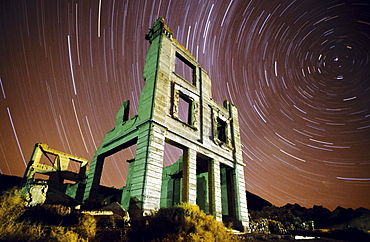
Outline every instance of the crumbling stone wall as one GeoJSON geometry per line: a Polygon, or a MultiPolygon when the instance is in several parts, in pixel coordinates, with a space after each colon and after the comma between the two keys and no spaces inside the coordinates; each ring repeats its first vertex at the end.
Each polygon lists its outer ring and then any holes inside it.
{"type": "Polygon", "coordinates": [[[33,206],[44,203],[47,199],[51,200],[57,196],[61,203],[64,201],[68,203],[69,198],[79,201],[82,201],[88,170],[88,161],[85,159],[52,149],[47,144],[41,143],[36,143],[32,154],[27,166],[21,185],[23,192],[23,196],[26,200],[28,206],[33,206]],[[73,171],[70,166],[72,162],[77,170],[73,171]],[[42,179],[38,177],[40,175],[42,179]]]}
{"type": "Polygon", "coordinates": [[[213,215],[219,220],[231,221],[241,229],[246,229],[248,225],[248,215],[245,193],[244,168],[240,141],[238,116],[236,107],[227,101],[220,105],[212,99],[211,86],[211,81],[206,72],[189,52],[172,37],[172,32],[164,23],[164,18],[159,18],[149,31],[147,38],[151,45],[148,52],[144,69],[144,77],[145,83],[140,97],[137,115],[128,118],[129,102],[125,102],[117,114],[115,127],[107,133],[101,145],[92,160],[84,199],[93,199],[98,193],[100,178],[105,157],[136,144],[136,157],[129,161],[129,172],[121,203],[130,213],[133,218],[142,216],[169,204],[160,201],[164,199],[162,189],[166,187],[162,181],[165,142],[182,150],[181,179],[181,201],[195,204],[200,201],[204,202],[204,210],[213,215]],[[201,173],[206,177],[205,190],[201,192],[197,179],[201,173]],[[188,73],[179,71],[185,69],[188,73]],[[227,172],[220,172],[223,168],[227,172]],[[221,181],[227,182],[226,186],[221,181]]]}

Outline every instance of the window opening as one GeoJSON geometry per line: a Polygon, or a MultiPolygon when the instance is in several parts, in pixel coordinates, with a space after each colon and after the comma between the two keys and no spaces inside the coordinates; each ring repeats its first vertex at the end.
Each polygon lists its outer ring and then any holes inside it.
{"type": "Polygon", "coordinates": [[[135,158],[136,154],[136,143],[126,148],[121,149],[113,154],[104,157],[104,163],[102,171],[102,175],[100,181],[100,185],[104,186],[109,187],[121,188],[126,186],[127,176],[128,175],[129,163],[128,161],[130,161],[135,158]]]}
{"type": "Polygon", "coordinates": [[[40,159],[39,164],[42,164],[48,166],[54,167],[54,165],[57,159],[56,158],[57,156],[53,154],[45,152],[45,154],[44,152],[40,159]]]}
{"type": "Polygon", "coordinates": [[[225,121],[224,121],[219,118],[217,118],[217,138],[221,141],[226,143],[227,141],[227,136],[226,129],[227,125],[225,121]]]}
{"type": "Polygon", "coordinates": [[[197,185],[196,189],[197,193],[196,202],[197,204],[200,208],[202,210],[207,214],[211,213],[209,204],[210,202],[210,171],[209,173],[210,160],[206,157],[205,157],[198,155],[197,158],[197,166],[196,170],[197,180],[197,185]]]}
{"type": "Polygon", "coordinates": [[[76,173],[78,174],[80,171],[81,163],[71,159],[69,159],[68,167],[67,170],[71,172],[76,173]]]}
{"type": "Polygon", "coordinates": [[[75,179],[77,178],[81,168],[81,163],[72,159],[68,159],[68,166],[66,170],[61,165],[61,159],[65,159],[65,157],[58,156],[54,154],[46,152],[41,156],[39,163],[46,166],[52,167],[56,170],[45,174],[41,173],[35,173],[34,179],[41,180],[48,180],[51,182],[59,182],[63,184],[75,184],[77,180],[75,179]]]}
{"type": "Polygon", "coordinates": [[[188,97],[182,94],[179,95],[178,112],[178,118],[182,121],[190,125],[192,125],[192,100],[188,97]]]}
{"type": "Polygon", "coordinates": [[[49,180],[49,175],[41,173],[35,173],[34,178],[34,180],[45,180],[45,181],[49,180]]]}
{"type": "Polygon", "coordinates": [[[195,74],[195,66],[191,64],[188,60],[178,53],[176,53],[175,66],[175,72],[188,82],[193,85],[195,84],[194,80],[195,74]]]}

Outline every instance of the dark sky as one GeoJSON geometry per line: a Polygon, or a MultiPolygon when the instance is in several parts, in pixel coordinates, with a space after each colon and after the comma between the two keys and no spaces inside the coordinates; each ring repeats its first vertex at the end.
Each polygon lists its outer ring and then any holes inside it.
{"type": "MultiPolygon", "coordinates": [[[[42,142],[55,149],[91,160],[107,131],[114,127],[116,113],[124,100],[130,100],[135,111],[144,81],[142,77],[144,59],[150,44],[144,39],[148,29],[159,16],[163,16],[173,32],[173,36],[191,52],[211,77],[213,96],[218,102],[229,100],[238,107],[239,113],[247,189],[279,206],[289,203],[298,203],[303,206],[322,205],[332,210],[337,206],[357,208],[361,206],[370,208],[370,8],[368,1],[320,0],[275,1],[265,0],[214,0],[190,1],[158,0],[154,1],[88,0],[73,1],[65,0],[1,0],[0,8],[0,173],[22,176],[35,143],[42,142]]],[[[127,170],[124,162],[117,156],[107,162],[103,172],[102,185],[121,187],[127,170]]]]}

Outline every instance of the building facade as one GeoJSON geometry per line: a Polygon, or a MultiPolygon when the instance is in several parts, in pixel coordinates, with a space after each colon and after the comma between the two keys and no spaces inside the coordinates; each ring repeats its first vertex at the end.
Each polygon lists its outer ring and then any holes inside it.
{"type": "Polygon", "coordinates": [[[145,83],[140,97],[137,115],[129,118],[129,101],[124,103],[117,114],[115,127],[107,133],[101,145],[98,149],[91,163],[85,191],[84,199],[94,198],[98,193],[100,179],[105,158],[115,153],[133,146],[135,147],[135,157],[129,161],[129,168],[126,185],[123,189],[121,204],[128,210],[133,218],[143,216],[162,207],[167,207],[182,202],[186,202],[199,205],[206,213],[214,215],[219,221],[232,222],[240,229],[246,230],[248,226],[248,216],[244,175],[244,165],[242,155],[237,108],[226,100],[222,106],[212,99],[211,86],[211,81],[207,73],[187,50],[172,37],[172,32],[164,23],[164,18],[159,18],[153,25],[146,37],[151,44],[145,60],[144,77],[145,83]],[[178,159],[169,162],[165,154],[167,146],[179,153],[178,159]]]}

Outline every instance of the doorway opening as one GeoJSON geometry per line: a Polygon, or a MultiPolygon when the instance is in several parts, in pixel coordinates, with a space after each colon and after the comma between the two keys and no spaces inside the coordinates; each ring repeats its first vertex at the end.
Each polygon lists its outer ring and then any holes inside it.
{"type": "Polygon", "coordinates": [[[211,183],[212,179],[210,170],[211,160],[211,159],[201,154],[197,154],[197,159],[196,163],[197,165],[196,169],[197,185],[196,189],[197,193],[196,202],[197,204],[200,208],[202,210],[207,214],[208,214],[212,213],[212,209],[210,205],[211,204],[212,192],[211,183]]]}
{"type": "Polygon", "coordinates": [[[168,207],[173,206],[182,202],[183,163],[184,152],[185,148],[178,144],[169,140],[165,141],[164,149],[162,177],[161,196],[160,207],[168,207]]]}
{"type": "Polygon", "coordinates": [[[233,178],[233,170],[232,168],[222,164],[221,163],[220,168],[221,188],[222,210],[223,219],[225,223],[233,222],[233,218],[235,217],[235,194],[233,178]]]}
{"type": "Polygon", "coordinates": [[[102,159],[102,166],[101,170],[102,172],[100,178],[100,186],[99,190],[100,198],[106,200],[105,193],[111,193],[116,195],[110,197],[108,203],[117,201],[117,202],[121,203],[121,199],[122,191],[127,189],[128,184],[127,183],[128,174],[129,174],[130,163],[135,160],[136,152],[136,138],[122,145],[117,147],[106,153],[104,157],[98,157],[99,160],[102,159]]]}

